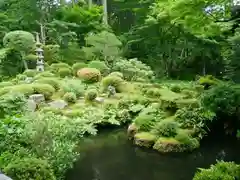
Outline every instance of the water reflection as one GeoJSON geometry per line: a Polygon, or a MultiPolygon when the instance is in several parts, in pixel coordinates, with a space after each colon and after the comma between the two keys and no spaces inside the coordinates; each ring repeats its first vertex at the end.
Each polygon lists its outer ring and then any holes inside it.
{"type": "Polygon", "coordinates": [[[67,174],[66,180],[157,180],[161,179],[166,180],[191,180],[195,172],[198,167],[204,168],[209,167],[209,165],[216,162],[216,159],[220,160],[233,161],[240,163],[240,158],[238,155],[240,148],[239,142],[224,140],[216,141],[216,139],[203,142],[201,148],[192,153],[162,155],[151,150],[139,148],[133,145],[127,139],[125,131],[118,131],[110,132],[90,139],[86,139],[80,143],[81,158],[75,165],[74,169],[70,170],[67,174]]]}

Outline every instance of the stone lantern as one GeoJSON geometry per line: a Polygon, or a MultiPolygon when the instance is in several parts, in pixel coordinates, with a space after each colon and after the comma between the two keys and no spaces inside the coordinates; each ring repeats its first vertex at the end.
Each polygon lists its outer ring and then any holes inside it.
{"type": "Polygon", "coordinates": [[[41,44],[39,40],[39,35],[37,32],[36,39],[36,50],[35,50],[37,57],[36,70],[41,72],[44,71],[44,62],[43,49],[41,48],[41,44]]]}

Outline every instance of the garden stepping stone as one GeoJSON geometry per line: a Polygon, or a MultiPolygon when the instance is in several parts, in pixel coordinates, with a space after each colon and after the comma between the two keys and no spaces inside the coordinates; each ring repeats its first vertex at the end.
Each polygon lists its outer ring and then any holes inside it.
{"type": "Polygon", "coordinates": [[[43,94],[34,94],[29,96],[29,100],[33,100],[37,103],[35,104],[38,104],[45,101],[45,98],[43,94]]]}
{"type": "Polygon", "coordinates": [[[48,104],[52,107],[58,109],[64,109],[68,104],[63,100],[55,100],[49,103],[48,104]]]}
{"type": "Polygon", "coordinates": [[[27,102],[27,107],[29,111],[34,112],[35,111],[37,107],[37,103],[33,100],[32,99],[28,99],[27,102]]]}

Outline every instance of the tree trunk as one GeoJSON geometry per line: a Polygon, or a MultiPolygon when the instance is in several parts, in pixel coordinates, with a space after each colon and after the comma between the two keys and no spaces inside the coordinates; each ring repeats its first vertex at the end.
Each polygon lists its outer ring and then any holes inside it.
{"type": "Polygon", "coordinates": [[[45,29],[42,23],[40,23],[40,27],[41,41],[44,46],[45,44],[45,29]]]}
{"type": "Polygon", "coordinates": [[[29,69],[28,68],[28,65],[26,61],[23,59],[22,59],[25,70],[29,69]]]}
{"type": "Polygon", "coordinates": [[[102,4],[104,9],[103,16],[103,23],[106,25],[108,25],[108,15],[107,4],[107,0],[102,0],[102,4]]]}
{"type": "Polygon", "coordinates": [[[93,8],[92,7],[92,3],[93,4],[92,0],[88,0],[89,9],[93,8]]]}

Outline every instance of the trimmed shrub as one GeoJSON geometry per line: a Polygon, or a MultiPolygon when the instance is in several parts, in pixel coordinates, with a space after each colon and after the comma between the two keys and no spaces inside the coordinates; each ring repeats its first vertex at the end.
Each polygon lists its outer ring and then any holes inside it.
{"type": "Polygon", "coordinates": [[[207,89],[214,85],[217,85],[219,82],[220,81],[213,76],[211,75],[205,75],[207,76],[203,76],[199,78],[198,83],[199,84],[204,86],[204,89],[207,89]]]}
{"type": "Polygon", "coordinates": [[[5,87],[15,85],[11,82],[0,82],[0,88],[4,88],[5,87]]]}
{"type": "Polygon", "coordinates": [[[153,115],[141,114],[135,118],[134,122],[136,126],[137,126],[140,131],[150,131],[154,125],[156,121],[155,117],[153,115]]]}
{"type": "Polygon", "coordinates": [[[123,74],[120,72],[113,72],[108,75],[109,76],[115,76],[119,77],[123,79],[123,74]]]}
{"type": "Polygon", "coordinates": [[[66,102],[71,103],[75,103],[77,99],[76,94],[72,92],[68,92],[64,94],[63,98],[66,102]]]}
{"type": "Polygon", "coordinates": [[[136,60],[138,59],[136,58],[132,59],[128,59],[130,60],[123,59],[119,59],[115,64],[113,68],[114,71],[117,71],[123,73],[124,77],[124,79],[131,81],[134,81],[139,78],[144,79],[145,79],[145,81],[149,80],[154,78],[154,74],[150,67],[140,61],[136,60]]]}
{"type": "Polygon", "coordinates": [[[231,180],[239,179],[240,177],[240,165],[235,164],[234,162],[230,162],[218,161],[217,164],[213,165],[208,169],[199,169],[199,170],[195,175],[193,179],[194,180],[231,180]]]}
{"type": "Polygon", "coordinates": [[[16,77],[17,80],[19,81],[23,81],[28,77],[26,75],[22,74],[18,74],[16,77]]]}
{"type": "Polygon", "coordinates": [[[91,89],[87,91],[85,97],[85,99],[88,101],[92,101],[96,99],[94,98],[96,98],[98,94],[97,90],[93,89],[91,89]]]}
{"type": "Polygon", "coordinates": [[[101,61],[91,61],[88,65],[89,68],[95,68],[99,70],[102,74],[106,74],[108,70],[108,69],[107,65],[103,62],[101,61]]]}
{"type": "Polygon", "coordinates": [[[62,115],[63,113],[61,109],[56,108],[48,106],[47,107],[43,107],[41,110],[41,112],[46,113],[52,113],[58,115],[62,115]]]}
{"type": "Polygon", "coordinates": [[[113,86],[116,90],[116,92],[122,92],[124,87],[123,88],[124,84],[125,81],[119,77],[115,76],[107,76],[102,79],[102,84],[104,89],[107,90],[108,86],[113,86]]]}
{"type": "Polygon", "coordinates": [[[50,68],[52,72],[56,73],[60,70],[58,69],[65,68],[71,69],[71,68],[68,64],[64,63],[54,63],[52,64],[51,64],[50,68]]]}
{"type": "Polygon", "coordinates": [[[168,120],[164,120],[160,122],[155,125],[153,129],[154,134],[158,135],[159,136],[170,137],[174,137],[177,133],[177,132],[179,125],[178,123],[173,121],[168,120]]]}
{"type": "Polygon", "coordinates": [[[65,93],[70,92],[74,92],[72,93],[76,94],[77,97],[84,96],[85,92],[85,88],[84,84],[82,84],[81,80],[77,79],[66,79],[62,84],[61,90],[65,93]]]}
{"type": "Polygon", "coordinates": [[[0,96],[1,96],[7,93],[11,90],[12,86],[8,86],[6,87],[0,88],[0,96]]]}
{"type": "Polygon", "coordinates": [[[26,56],[25,55],[24,60],[32,62],[30,61],[36,61],[38,58],[38,56],[34,54],[30,54],[26,56]]]}
{"type": "Polygon", "coordinates": [[[24,158],[22,159],[18,159],[14,161],[9,163],[7,167],[4,170],[4,172],[13,179],[16,180],[32,179],[39,180],[56,180],[56,179],[47,161],[34,158],[24,158]]]}
{"type": "Polygon", "coordinates": [[[22,73],[28,77],[33,77],[37,75],[38,73],[38,71],[37,70],[29,69],[27,70],[26,70],[22,73]]]}
{"type": "Polygon", "coordinates": [[[176,93],[180,93],[182,89],[181,86],[177,85],[174,85],[170,87],[170,90],[176,93]]]}
{"type": "Polygon", "coordinates": [[[146,90],[146,95],[150,96],[151,97],[155,97],[156,98],[161,96],[161,91],[157,88],[150,88],[146,90]]]}
{"type": "Polygon", "coordinates": [[[13,88],[9,91],[23,94],[26,96],[28,96],[34,94],[34,90],[31,84],[24,84],[20,85],[16,85],[11,87],[13,88]]]}
{"type": "Polygon", "coordinates": [[[199,147],[199,143],[197,139],[191,137],[188,133],[183,131],[179,131],[175,137],[175,139],[183,144],[184,144],[184,145],[186,149],[191,151],[192,150],[197,149],[195,148],[199,147]]]}
{"type": "Polygon", "coordinates": [[[87,64],[83,63],[79,62],[81,63],[77,63],[73,64],[72,68],[73,72],[73,76],[74,74],[76,76],[78,71],[83,68],[87,67],[87,64]]]}
{"type": "Polygon", "coordinates": [[[67,68],[60,68],[58,71],[59,76],[63,78],[67,76],[70,76],[72,74],[71,69],[67,68]]]}
{"type": "Polygon", "coordinates": [[[48,71],[43,71],[45,72],[41,72],[34,77],[34,79],[36,79],[44,77],[52,77],[56,76],[52,73],[48,71]]]}
{"type": "Polygon", "coordinates": [[[83,112],[79,109],[72,109],[70,110],[64,111],[63,114],[64,115],[71,118],[81,117],[83,114],[83,112]]]}
{"type": "Polygon", "coordinates": [[[94,68],[84,68],[80,69],[77,73],[78,77],[82,80],[87,83],[90,83],[99,82],[101,78],[101,74],[99,70],[94,68]]]}
{"type": "Polygon", "coordinates": [[[55,90],[59,90],[61,85],[59,80],[56,78],[46,77],[42,77],[44,78],[40,78],[35,81],[37,83],[48,84],[54,87],[55,90]]]}
{"type": "Polygon", "coordinates": [[[34,83],[36,84],[32,84],[33,88],[35,93],[39,94],[43,94],[46,100],[47,99],[48,101],[55,91],[54,87],[48,84],[44,84],[34,83]]]}

